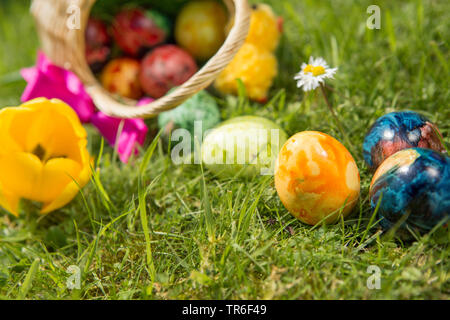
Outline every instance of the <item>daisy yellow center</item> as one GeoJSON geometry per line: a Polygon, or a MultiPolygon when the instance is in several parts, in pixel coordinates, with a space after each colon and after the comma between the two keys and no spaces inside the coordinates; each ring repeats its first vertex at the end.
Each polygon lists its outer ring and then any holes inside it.
{"type": "Polygon", "coordinates": [[[317,76],[321,75],[325,73],[325,68],[322,66],[313,66],[309,64],[304,68],[303,72],[306,74],[307,73],[311,73],[314,75],[312,76],[317,76]]]}

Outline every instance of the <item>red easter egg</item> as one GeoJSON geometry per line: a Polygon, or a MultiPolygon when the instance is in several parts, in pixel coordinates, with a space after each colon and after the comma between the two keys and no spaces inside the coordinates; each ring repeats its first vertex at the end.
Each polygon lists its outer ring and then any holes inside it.
{"type": "Polygon", "coordinates": [[[98,19],[90,18],[88,22],[85,34],[85,44],[86,48],[85,50],[87,63],[94,72],[99,72],[104,66],[110,58],[111,51],[110,47],[111,39],[106,26],[104,22],[98,19]]]}
{"type": "Polygon", "coordinates": [[[173,87],[181,85],[197,72],[198,68],[195,61],[191,55],[184,50],[174,45],[165,45],[155,49],[146,55],[142,61],[141,66],[140,75],[139,75],[141,86],[146,93],[154,98],[159,98],[165,95],[173,87]]]}
{"type": "Polygon", "coordinates": [[[127,9],[120,12],[116,15],[112,25],[113,36],[119,47],[126,53],[133,56],[137,56],[141,55],[151,48],[163,43],[168,36],[168,32],[162,26],[158,25],[157,21],[140,9],[135,8],[133,9],[127,9]]]}
{"type": "Polygon", "coordinates": [[[105,46],[110,44],[111,39],[106,26],[104,22],[101,20],[92,17],[89,18],[85,33],[86,47],[92,48],[97,48],[105,46]]]}

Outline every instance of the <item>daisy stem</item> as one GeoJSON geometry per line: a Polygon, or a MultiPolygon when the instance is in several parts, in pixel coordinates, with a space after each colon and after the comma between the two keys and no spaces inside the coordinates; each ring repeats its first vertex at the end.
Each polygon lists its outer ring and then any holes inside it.
{"type": "Polygon", "coordinates": [[[349,146],[351,146],[350,140],[349,139],[339,119],[330,102],[326,93],[326,92],[325,88],[323,84],[320,84],[320,87],[327,106],[331,113],[336,123],[339,130],[349,146]]]}

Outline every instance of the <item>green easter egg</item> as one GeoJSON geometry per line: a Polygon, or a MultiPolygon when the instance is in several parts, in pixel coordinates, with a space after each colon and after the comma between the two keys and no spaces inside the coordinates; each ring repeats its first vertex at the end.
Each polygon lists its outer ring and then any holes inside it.
{"type": "Polygon", "coordinates": [[[220,121],[220,112],[215,99],[207,92],[203,90],[186,101],[175,109],[162,113],[158,117],[158,124],[159,128],[164,128],[163,137],[168,138],[172,129],[181,128],[188,130],[193,138],[194,134],[194,127],[195,121],[202,121],[202,132],[215,127],[220,121]]]}
{"type": "Polygon", "coordinates": [[[205,138],[202,145],[202,160],[206,167],[216,175],[223,178],[231,178],[237,176],[245,178],[250,178],[260,175],[272,175],[274,166],[279,151],[288,137],[285,131],[275,123],[265,118],[253,116],[244,116],[231,119],[224,122],[210,132],[205,138]]]}

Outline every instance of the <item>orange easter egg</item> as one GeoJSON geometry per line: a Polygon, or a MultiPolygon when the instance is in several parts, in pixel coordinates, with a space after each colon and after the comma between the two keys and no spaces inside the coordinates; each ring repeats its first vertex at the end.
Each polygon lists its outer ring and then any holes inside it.
{"type": "Polygon", "coordinates": [[[335,223],[341,215],[345,217],[350,213],[356,204],[360,193],[360,177],[356,163],[348,150],[336,139],[324,133],[312,131],[300,132],[289,138],[279,153],[275,169],[275,184],[277,192],[282,202],[288,211],[299,220],[310,225],[314,225],[322,221],[326,223],[335,223]]]}
{"type": "Polygon", "coordinates": [[[138,100],[142,95],[142,90],[139,81],[140,63],[136,59],[126,58],[118,58],[109,62],[104,69],[101,75],[101,82],[104,88],[105,88],[110,92],[114,94],[118,94],[124,97],[138,100]]]}

